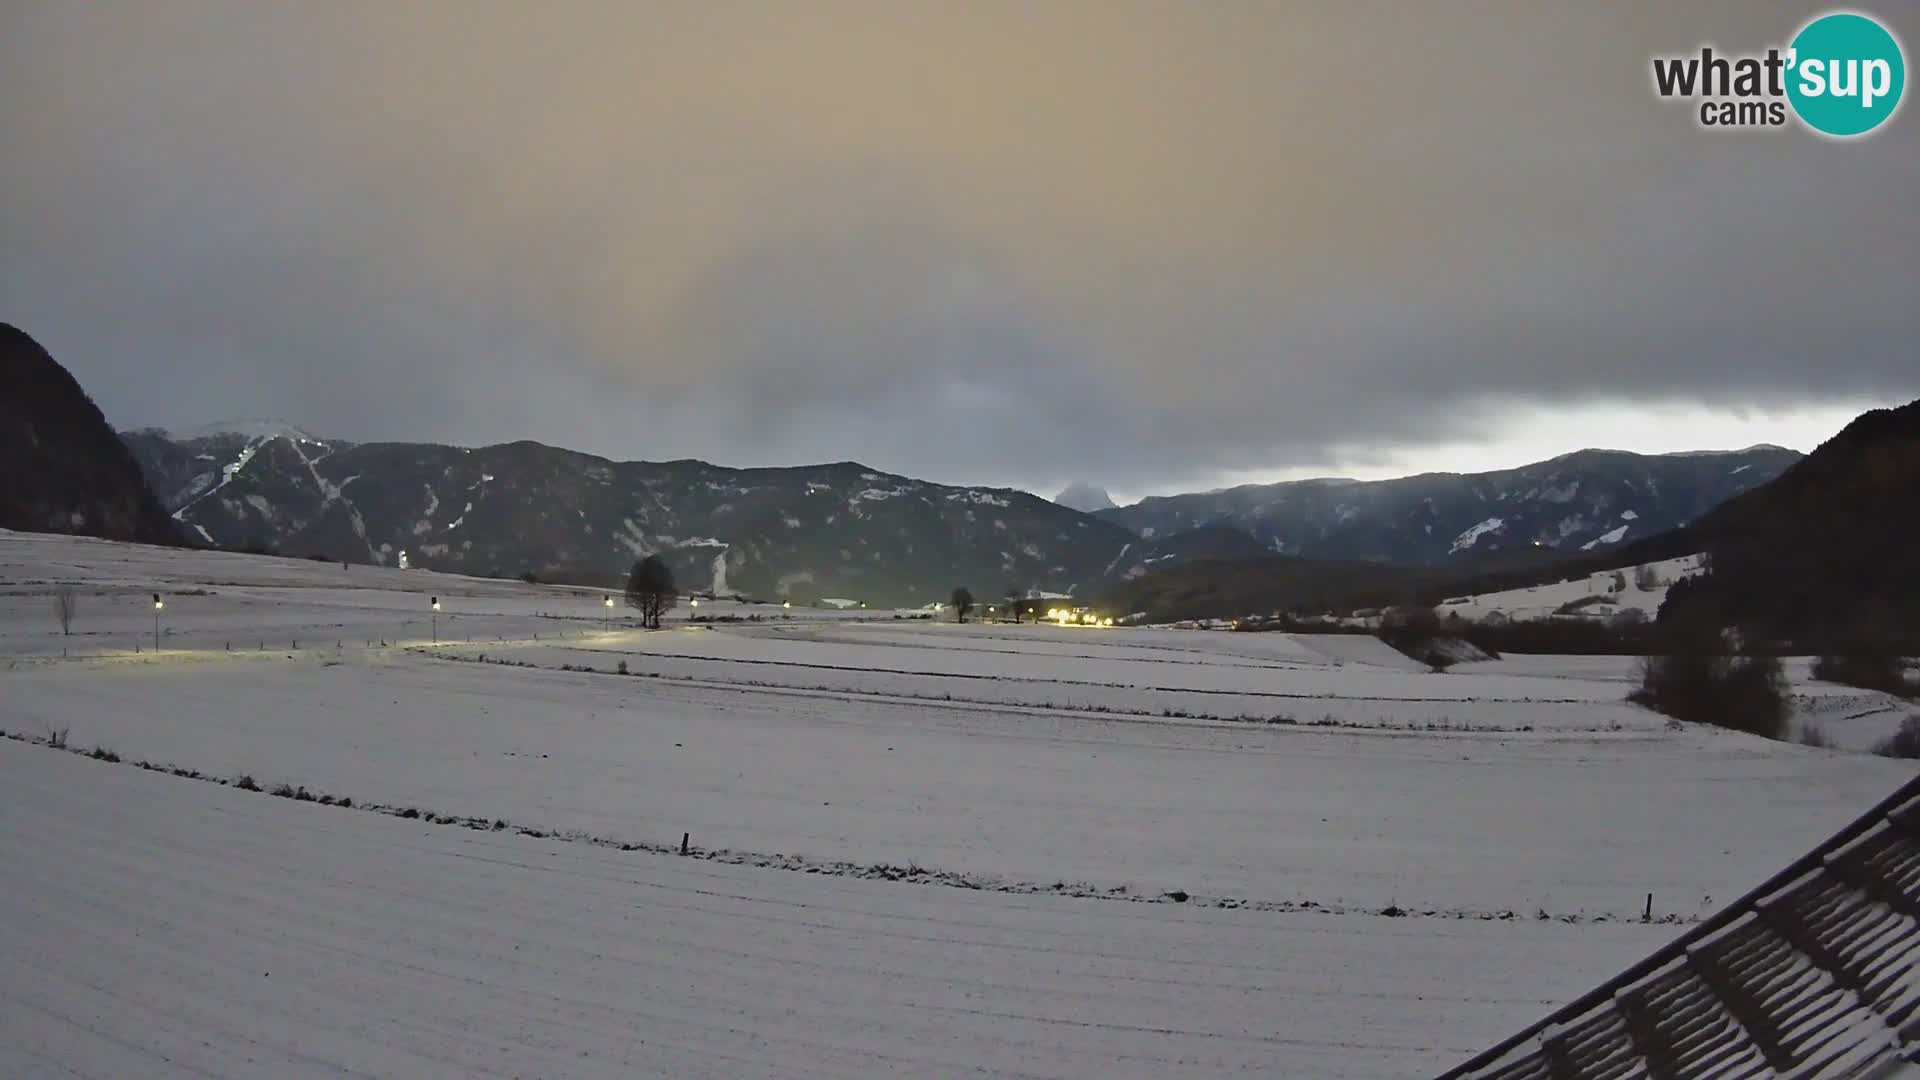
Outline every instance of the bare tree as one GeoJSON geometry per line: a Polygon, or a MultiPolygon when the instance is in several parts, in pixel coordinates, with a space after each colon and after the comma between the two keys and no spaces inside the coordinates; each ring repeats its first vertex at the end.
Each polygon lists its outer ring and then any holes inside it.
{"type": "Polygon", "coordinates": [[[1641,591],[1650,591],[1658,587],[1662,584],[1657,571],[1652,564],[1643,564],[1635,569],[1635,585],[1641,591]]]}
{"type": "Polygon", "coordinates": [[[974,609],[974,598],[969,589],[963,586],[954,589],[950,599],[956,613],[957,621],[963,624],[966,620],[966,616],[974,609]]]}
{"type": "Polygon", "coordinates": [[[54,592],[53,609],[64,636],[71,636],[71,625],[77,610],[77,599],[74,589],[70,586],[61,586],[54,592]]]}
{"type": "Polygon", "coordinates": [[[673,607],[678,598],[671,568],[658,554],[652,554],[634,563],[625,590],[627,603],[640,611],[644,626],[655,629],[660,627],[662,614],[673,607]]]}
{"type": "Polygon", "coordinates": [[[1015,587],[1009,586],[1005,592],[1004,600],[1008,608],[1012,613],[1016,624],[1021,623],[1024,610],[1025,597],[1023,591],[1015,587]]]}

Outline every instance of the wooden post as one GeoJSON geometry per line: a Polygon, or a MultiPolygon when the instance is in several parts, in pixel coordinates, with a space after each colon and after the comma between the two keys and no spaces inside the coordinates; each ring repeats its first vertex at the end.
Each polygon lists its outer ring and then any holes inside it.
{"type": "Polygon", "coordinates": [[[1646,922],[1651,922],[1651,912],[1653,899],[1653,895],[1651,892],[1647,894],[1646,905],[1642,920],[1646,922]]]}
{"type": "Polygon", "coordinates": [[[684,833],[680,850],[680,854],[684,856],[689,854],[690,833],[684,833]]]}

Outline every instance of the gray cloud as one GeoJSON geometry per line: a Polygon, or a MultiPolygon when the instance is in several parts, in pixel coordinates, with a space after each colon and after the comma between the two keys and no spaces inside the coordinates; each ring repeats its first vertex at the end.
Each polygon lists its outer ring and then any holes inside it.
{"type": "Polygon", "coordinates": [[[41,338],[120,423],[190,426],[225,415],[280,415],[336,436],[482,442],[530,437],[611,455],[764,464],[846,458],[933,478],[1051,484],[1082,476],[1138,491],[1247,469],[1330,463],[1338,445],[1392,452],[1497,434],[1511,410],[1627,400],[1768,408],[1916,396],[1920,149],[1910,108],[1883,135],[1842,145],[1793,131],[1711,135],[1649,91],[1647,57],[1696,47],[1759,48],[1782,41],[1809,12],[1778,4],[1519,5],[815,4],[180,4],[101,7],[44,0],[0,11],[0,315],[41,338]]]}

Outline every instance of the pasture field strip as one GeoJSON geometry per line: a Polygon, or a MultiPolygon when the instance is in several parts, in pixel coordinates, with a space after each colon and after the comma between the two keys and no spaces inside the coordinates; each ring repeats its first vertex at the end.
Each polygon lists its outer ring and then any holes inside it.
{"type": "Polygon", "coordinates": [[[1166,664],[1105,658],[1087,659],[1035,655],[971,654],[963,649],[933,651],[882,645],[850,646],[695,628],[673,628],[665,632],[627,637],[621,644],[637,651],[703,659],[810,664],[827,667],[965,676],[982,675],[1088,685],[1174,689],[1201,692],[1235,692],[1415,699],[1466,699],[1620,701],[1624,694],[1616,684],[1515,676],[1442,675],[1357,665],[1348,667],[1251,668],[1221,665],[1166,664]]]}
{"type": "Polygon", "coordinates": [[[1018,651],[1095,658],[1144,659],[1167,663],[1199,661],[1227,666],[1318,667],[1358,664],[1400,671],[1424,672],[1427,668],[1368,635],[1305,635],[1210,632],[1148,628],[1061,628],[1048,624],[1020,626],[932,623],[898,624],[883,620],[802,627],[746,628],[748,635],[791,636],[856,645],[890,645],[970,651],[1018,651]]]}
{"type": "Polygon", "coordinates": [[[1114,905],[787,874],[409,822],[216,787],[0,740],[0,781],[11,797],[0,849],[11,883],[0,895],[0,1073],[163,1076],[842,1075],[876,1070],[949,1075],[1070,1076],[1292,1075],[1387,1077],[1437,1072],[1667,939],[1670,926],[1458,923],[1114,905]]]}
{"type": "Polygon", "coordinates": [[[403,654],[371,661],[148,665],[49,665],[5,673],[0,729],[38,734],[48,724],[71,724],[73,742],[225,776],[241,774],[462,816],[499,817],[640,842],[675,842],[688,831],[701,846],[860,863],[917,864],[963,875],[1322,905],[1619,916],[1637,913],[1650,890],[1661,913],[1698,914],[1830,831],[1905,775],[1897,763],[1693,730],[1655,739],[1394,737],[1260,726],[1117,723],[1095,716],[991,712],[708,689],[664,681],[452,663],[403,654]]]}
{"type": "MultiPolygon", "coordinates": [[[[1305,659],[1294,661],[1242,657],[1200,649],[1175,649],[1163,646],[1117,642],[1072,642],[1041,637],[1037,632],[1025,641],[1017,637],[971,637],[947,640],[927,631],[883,634],[852,625],[817,631],[813,627],[738,628],[736,624],[718,628],[735,636],[804,641],[809,644],[846,646],[861,649],[920,650],[983,656],[1041,656],[1080,660],[1109,660],[1149,664],[1273,670],[1291,670],[1306,666],[1325,666],[1325,662],[1305,659]]],[[[1088,630],[1084,636],[1125,637],[1132,631],[1088,630]]]]}
{"type": "MultiPolygon", "coordinates": [[[[1348,695],[1243,694],[1224,691],[1119,686],[984,675],[955,675],[774,662],[759,666],[746,662],[558,642],[517,642],[420,649],[421,655],[515,666],[614,674],[623,661],[631,674],[683,681],[705,686],[829,693],[938,706],[969,705],[1068,711],[1108,716],[1401,731],[1658,735],[1666,730],[1665,718],[1626,703],[1486,701],[1458,698],[1410,699],[1348,695]]],[[[1365,691],[1366,683],[1356,680],[1356,691],[1365,691]]]]}
{"type": "MultiPolygon", "coordinates": [[[[1444,695],[1393,695],[1367,692],[1369,672],[1354,673],[1350,681],[1356,685],[1346,692],[1243,689],[1105,682],[1081,678],[998,673],[974,670],[906,669],[859,662],[835,663],[775,658],[676,652],[653,647],[653,639],[640,639],[641,649],[559,644],[562,649],[614,656],[644,657],[752,667],[757,666],[963,680],[1010,681],[1078,688],[1091,687],[1121,690],[1295,700],[1357,700],[1412,703],[1453,702],[1543,704],[1593,704],[1614,700],[1613,695],[1578,697],[1471,697],[1472,689],[1483,687],[1497,692],[1511,689],[1512,683],[1458,679],[1445,683],[1430,681],[1420,685],[1437,689],[1458,687],[1464,692],[1444,695]]],[[[1396,688],[1416,685],[1393,678],[1390,684],[1396,688]]],[[[1271,681],[1281,685],[1289,680],[1282,675],[1271,681]]],[[[869,650],[868,657],[876,659],[883,655],[869,650]]],[[[1216,668],[1230,665],[1189,665],[1216,668]]]]}

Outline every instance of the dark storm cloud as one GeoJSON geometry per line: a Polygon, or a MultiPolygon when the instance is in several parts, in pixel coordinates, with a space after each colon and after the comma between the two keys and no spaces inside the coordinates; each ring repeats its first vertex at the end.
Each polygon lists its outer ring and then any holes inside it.
{"type": "Polygon", "coordinates": [[[1081,475],[1137,490],[1251,468],[1321,464],[1340,446],[1391,450],[1498,435],[1511,410],[1633,400],[1767,408],[1920,395],[1915,351],[1920,139],[1910,107],[1877,137],[1839,145],[1797,131],[1710,135],[1648,88],[1651,54],[1777,45],[1814,11],[1781,5],[1512,5],[1051,4],[87,5],[47,1],[0,12],[0,315],[41,338],[120,423],[189,426],[227,415],[280,415],[331,435],[476,443],[530,437],[616,456],[778,463],[847,458],[931,478],[1051,484],[1081,475]]]}

